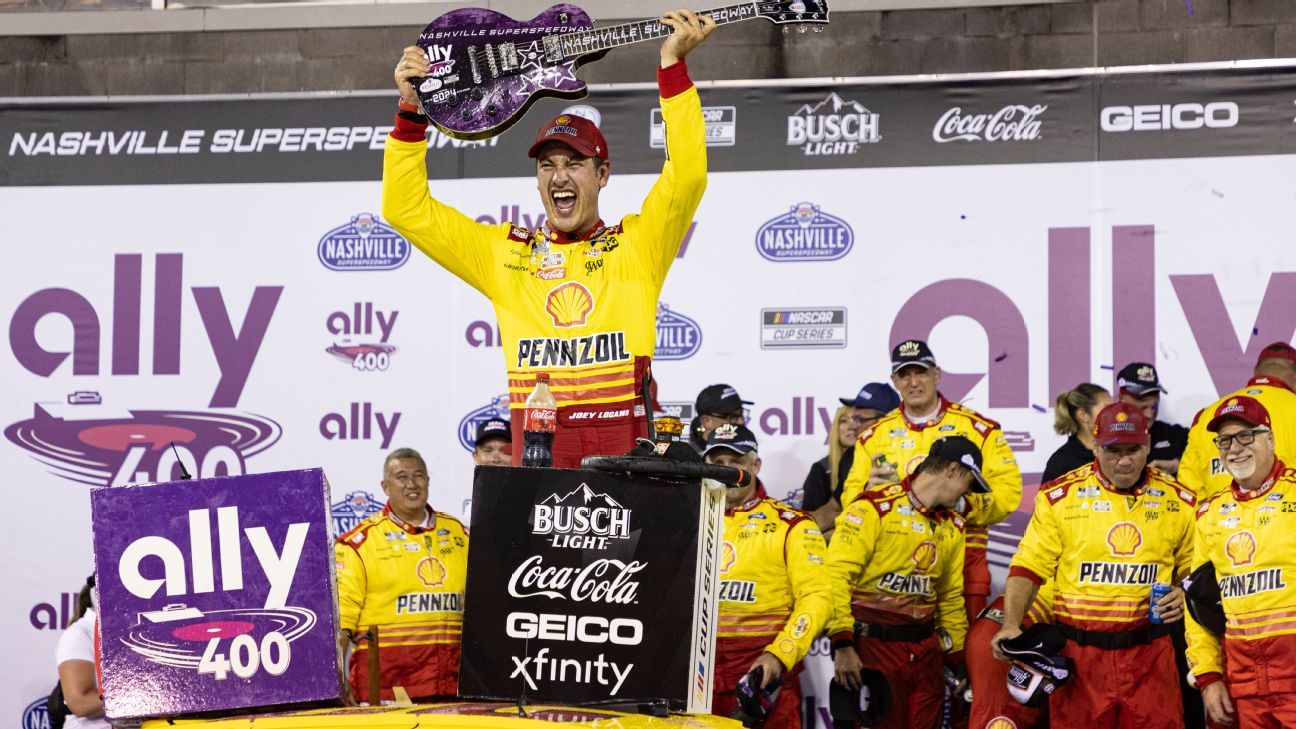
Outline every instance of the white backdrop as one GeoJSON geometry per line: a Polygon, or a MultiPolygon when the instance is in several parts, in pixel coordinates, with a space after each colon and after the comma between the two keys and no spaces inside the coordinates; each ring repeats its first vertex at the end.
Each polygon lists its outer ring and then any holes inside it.
{"type": "MultiPolygon", "coordinates": [[[[383,454],[402,445],[419,449],[429,462],[434,507],[464,517],[471,487],[471,459],[459,440],[460,421],[504,392],[500,348],[475,345],[494,318],[486,300],[417,253],[395,271],[338,273],[322,265],[315,251],[322,236],[359,214],[379,212],[378,182],[307,183],[0,188],[5,264],[0,272],[0,310],[8,321],[9,343],[0,359],[2,423],[45,444],[41,454],[7,440],[0,452],[14,507],[7,531],[10,554],[2,569],[12,595],[2,615],[10,658],[1,665],[0,727],[35,719],[23,711],[52,688],[62,603],[91,570],[88,485],[64,478],[85,443],[117,443],[116,473],[133,442],[162,443],[158,421],[177,422],[196,433],[190,450],[216,463],[229,431],[195,428],[215,414],[251,416],[269,437],[241,459],[248,472],[323,466],[341,513],[347,496],[360,491],[378,499],[383,454]],[[175,328],[154,335],[157,254],[180,254],[179,373],[153,375],[155,354],[165,363],[175,328]],[[46,352],[71,352],[74,326],[48,302],[75,308],[80,297],[94,310],[99,337],[43,375],[29,336],[46,352]],[[327,324],[335,311],[351,316],[357,302],[368,303],[392,325],[385,343],[377,331],[331,333],[327,324]],[[386,371],[362,371],[324,350],[348,343],[394,345],[386,371]],[[114,266],[133,267],[139,255],[140,296],[126,279],[114,295],[114,266]],[[270,316],[258,349],[256,322],[242,326],[257,287],[260,313],[270,316]],[[241,362],[248,365],[245,387],[226,387],[212,405],[222,373],[218,350],[231,383],[241,362]],[[243,350],[208,334],[222,331],[221,303],[243,350]],[[71,421],[117,417],[119,427],[82,428],[71,421]],[[138,348],[129,338],[132,300],[139,300],[138,348]],[[95,391],[102,403],[68,404],[69,393],[95,391]]],[[[961,398],[1034,446],[1017,452],[1024,472],[1037,475],[1061,439],[1051,433],[1050,349],[1098,384],[1111,385],[1114,324],[1113,297],[1140,302],[1134,314],[1151,316],[1156,361],[1168,390],[1162,418],[1183,423],[1218,394],[1202,350],[1292,338],[1296,307],[1281,305],[1275,288],[1296,275],[1293,155],[1201,159],[801,171],[713,173],[689,244],[667,280],[661,300],[701,328],[701,346],[693,357],[655,364],[662,402],[690,401],[704,385],[727,381],[752,401],[752,428],[761,439],[762,477],[776,496],[798,488],[809,465],[825,453],[826,422],[842,397],[887,374],[892,341],[926,332],[893,331],[902,308],[926,286],[956,280],[979,282],[1003,293],[1024,324],[1026,348],[993,352],[981,325],[964,314],[989,300],[982,293],[961,300],[950,285],[912,310],[937,323],[928,338],[942,368],[955,373],[985,373],[990,360],[1029,358],[1026,403],[996,407],[983,377],[961,398]],[[776,263],[759,256],[754,238],[761,225],[805,201],[851,225],[854,246],[841,261],[776,263]],[[794,306],[847,308],[846,348],[762,350],[760,310],[794,306]],[[1113,275],[1113,228],[1151,226],[1155,265],[1113,275]],[[1088,263],[1050,274],[1050,228],[1088,229],[1088,263]],[[1076,285],[1090,297],[1087,326],[1050,325],[1049,286],[1076,285]],[[811,400],[818,414],[812,426],[791,413],[811,400]],[[1276,291],[1253,337],[1266,286],[1276,291]],[[1193,319],[1220,339],[1195,338],[1193,319]],[[1072,354],[1088,341],[1088,362],[1072,354]]],[[[542,211],[530,178],[434,181],[433,193],[472,215],[498,216],[504,205],[533,217],[542,211]]],[[[600,205],[609,220],[636,208],[654,177],[614,174],[600,205]]],[[[1010,554],[1017,529],[995,534],[1000,564],[1010,554]]],[[[176,276],[164,274],[161,301],[169,301],[176,276]]],[[[139,463],[145,471],[159,454],[153,449],[139,463]]]]}

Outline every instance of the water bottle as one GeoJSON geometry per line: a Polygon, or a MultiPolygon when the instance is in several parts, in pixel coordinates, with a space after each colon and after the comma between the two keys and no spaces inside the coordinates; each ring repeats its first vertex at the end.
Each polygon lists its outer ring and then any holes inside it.
{"type": "Polygon", "coordinates": [[[556,402],[549,388],[549,373],[539,372],[536,376],[535,387],[526,399],[524,415],[524,448],[521,461],[521,466],[547,468],[552,466],[552,445],[556,429],[556,402]]]}
{"type": "Polygon", "coordinates": [[[1159,600],[1171,592],[1171,584],[1158,582],[1153,585],[1151,590],[1150,599],[1149,614],[1148,618],[1150,623],[1163,623],[1162,619],[1155,611],[1155,607],[1159,600]]]}

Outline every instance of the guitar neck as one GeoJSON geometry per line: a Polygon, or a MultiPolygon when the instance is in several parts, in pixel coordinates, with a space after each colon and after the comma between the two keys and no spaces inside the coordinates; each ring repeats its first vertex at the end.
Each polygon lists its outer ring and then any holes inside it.
{"type": "MultiPolygon", "coordinates": [[[[656,18],[643,20],[560,35],[556,37],[564,57],[569,58],[605,51],[612,48],[666,37],[672,33],[673,29],[656,18]]],[[[697,14],[709,16],[719,25],[746,20],[759,17],[755,1],[730,5],[701,12],[697,14]]]]}

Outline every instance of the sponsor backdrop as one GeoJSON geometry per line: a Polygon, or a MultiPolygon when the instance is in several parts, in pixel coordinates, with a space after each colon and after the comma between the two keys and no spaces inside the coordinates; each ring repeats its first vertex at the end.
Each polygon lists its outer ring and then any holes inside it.
{"type": "MultiPolygon", "coordinates": [[[[926,337],[945,371],[942,391],[1002,422],[1030,483],[1061,440],[1051,432],[1056,393],[1088,379],[1110,386],[1114,367],[1139,358],[1157,363],[1168,390],[1163,417],[1186,423],[1205,402],[1242,382],[1259,347],[1296,331],[1296,182],[1290,173],[1296,146],[1296,67],[1267,67],[824,85],[719,85],[702,89],[709,126],[710,185],[662,294],[656,371],[663,408],[687,418],[702,386],[728,381],[751,401],[750,424],[761,440],[764,480],[776,496],[798,490],[809,464],[822,456],[838,398],[888,374],[888,347],[904,337],[926,337]]],[[[3,467],[15,502],[38,518],[10,520],[11,555],[4,561],[12,608],[3,617],[14,653],[31,659],[0,668],[11,688],[0,701],[3,725],[36,721],[54,678],[53,647],[71,612],[71,597],[91,569],[89,493],[94,486],[176,478],[179,459],[198,477],[319,467],[329,475],[333,527],[343,529],[381,506],[381,457],[396,446],[415,446],[428,457],[434,506],[466,518],[473,481],[468,449],[476,421],[501,412],[505,364],[489,303],[412,249],[379,218],[382,145],[395,109],[390,92],[370,95],[168,101],[0,101],[0,206],[5,220],[0,302],[9,338],[0,362],[3,467]]],[[[480,221],[535,226],[544,220],[527,157],[531,125],[562,107],[545,101],[515,130],[488,142],[462,144],[433,133],[429,165],[434,193],[480,221]]],[[[638,208],[660,168],[662,133],[651,87],[613,87],[593,91],[614,160],[601,208],[609,221],[638,208]]],[[[992,558],[1001,570],[1026,520],[1029,497],[1020,514],[992,534],[992,558]]]]}

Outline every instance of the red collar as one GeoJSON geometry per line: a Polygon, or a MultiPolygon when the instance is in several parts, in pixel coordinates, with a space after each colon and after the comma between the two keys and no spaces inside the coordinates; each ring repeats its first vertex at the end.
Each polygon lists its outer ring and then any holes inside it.
{"type": "Polygon", "coordinates": [[[732,508],[726,508],[724,514],[727,517],[731,516],[738,512],[742,512],[749,511],[757,506],[760,502],[764,500],[764,496],[758,495],[754,493],[747,501],[736,507],[732,508]]]}
{"type": "Polygon", "coordinates": [[[591,226],[581,231],[570,232],[558,231],[551,228],[546,224],[544,229],[551,241],[560,244],[567,244],[585,241],[591,239],[600,231],[606,227],[600,218],[591,226]]]}
{"type": "Polygon", "coordinates": [[[1266,494],[1285,470],[1285,465],[1279,458],[1275,457],[1273,465],[1264,482],[1257,488],[1249,491],[1241,488],[1235,480],[1231,481],[1230,488],[1237,501],[1246,501],[1258,498],[1266,494]]]}
{"type": "Polygon", "coordinates": [[[1292,387],[1285,382],[1279,379],[1267,376],[1257,376],[1251,378],[1248,382],[1248,386],[1262,385],[1281,388],[1291,391],[1292,387]]]}
{"type": "Polygon", "coordinates": [[[1148,481],[1148,469],[1145,467],[1142,472],[1139,479],[1131,488],[1124,490],[1116,488],[1110,480],[1102,471],[1101,466],[1096,457],[1093,462],[1093,472],[1102,487],[1111,492],[1124,496],[1141,496],[1148,481]]]}
{"type": "Polygon", "coordinates": [[[413,534],[420,534],[431,530],[435,527],[436,521],[436,512],[429,506],[425,506],[428,516],[429,527],[423,527],[409,524],[400,519],[391,509],[390,504],[384,506],[382,513],[403,530],[408,533],[413,534]]]}
{"type": "Polygon", "coordinates": [[[909,501],[919,513],[931,519],[936,520],[946,517],[952,512],[943,508],[934,508],[930,507],[923,502],[913,490],[912,485],[913,475],[905,477],[900,483],[909,501]]]}
{"type": "Polygon", "coordinates": [[[913,430],[920,431],[937,423],[942,419],[945,412],[951,403],[943,395],[938,392],[938,409],[931,417],[922,423],[916,423],[910,420],[903,404],[899,408],[902,418],[909,430],[913,430]]]}

